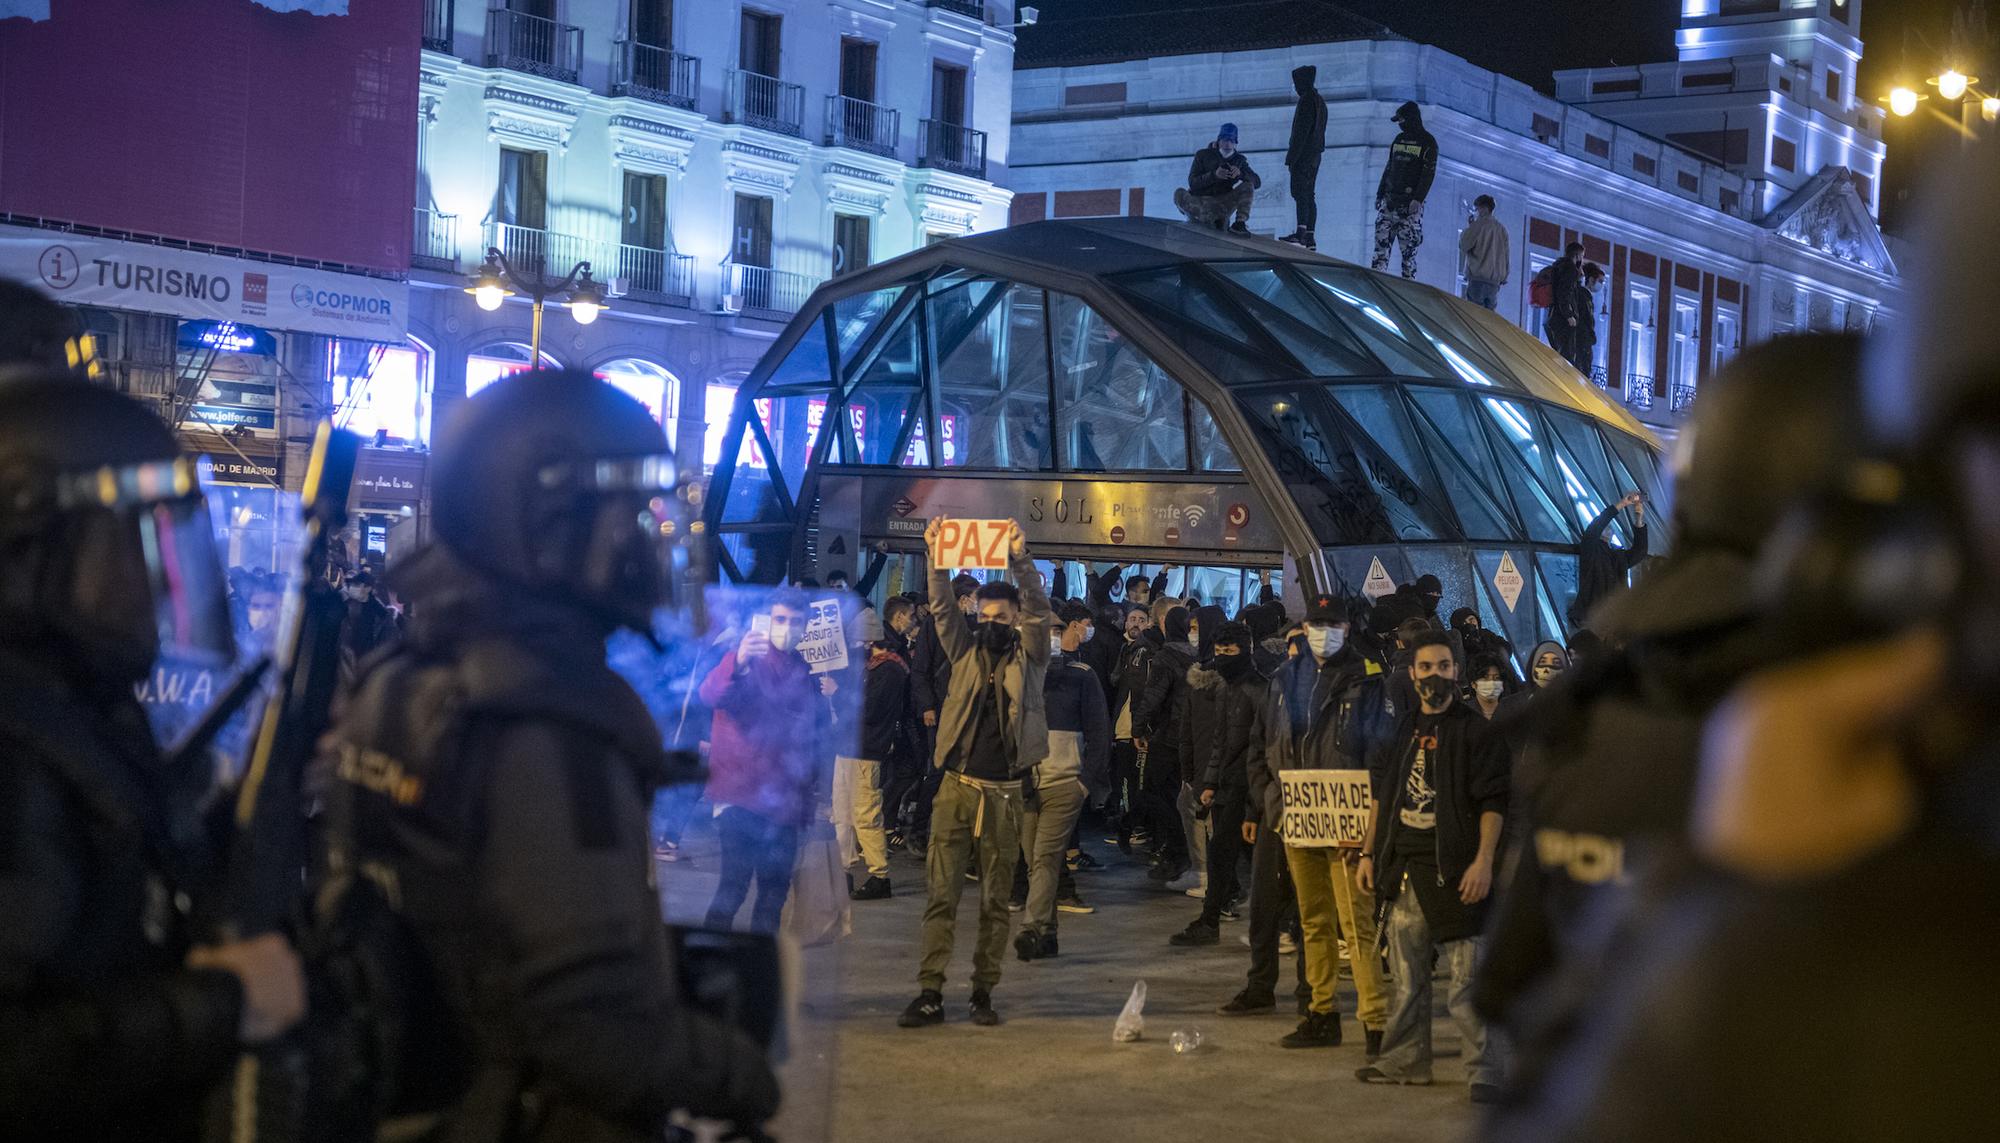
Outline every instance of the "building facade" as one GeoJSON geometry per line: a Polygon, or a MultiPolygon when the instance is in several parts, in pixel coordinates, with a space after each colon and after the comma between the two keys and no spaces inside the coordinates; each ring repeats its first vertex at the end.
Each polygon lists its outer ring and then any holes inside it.
{"type": "MultiPolygon", "coordinates": [[[[1587,108],[1553,98],[1438,49],[1363,27],[1325,42],[1282,45],[1213,35],[1181,46],[1150,40],[1146,58],[1107,58],[1091,36],[1050,34],[1024,41],[1015,76],[1011,221],[1113,214],[1175,215],[1171,192],[1185,183],[1189,158],[1231,120],[1262,179],[1249,226],[1260,235],[1288,234],[1295,224],[1282,161],[1294,104],[1292,68],[1313,64],[1328,107],[1328,141],[1318,184],[1320,251],[1365,264],[1373,249],[1374,191],[1396,131],[1389,116],[1404,100],[1416,100],[1439,146],[1438,175],[1428,198],[1418,279],[1445,289],[1461,288],[1456,240],[1479,194],[1492,194],[1512,239],[1512,272],[1498,303],[1499,313],[1539,335],[1543,312],[1530,306],[1528,282],[1573,240],[1609,275],[1597,298],[1598,350],[1591,378],[1664,434],[1671,436],[1706,379],[1746,344],[1795,329],[1865,329],[1882,319],[1896,271],[1872,215],[1882,152],[1878,111],[1858,106],[1844,87],[1838,107],[1803,78],[1860,56],[1850,17],[1829,15],[1860,2],[1825,0],[1779,10],[1777,3],[1694,0],[1685,9],[1681,62],[1659,74],[1727,76],[1729,89],[1696,83],[1691,101],[1600,98],[1587,108]],[[1775,109],[1747,123],[1732,110],[1739,99],[1772,97],[1775,109]],[[1690,132],[1720,130],[1714,157],[1692,148],[1690,132]],[[1779,34],[1802,21],[1814,27],[1800,37],[1779,34]]],[[[1565,90],[1609,74],[1562,77],[1565,90]]],[[[1641,93],[1666,82],[1645,73],[1641,93]]]]}
{"type": "Polygon", "coordinates": [[[659,414],[690,471],[699,469],[706,426],[710,458],[735,390],[788,318],[821,282],[938,239],[1005,224],[1013,40],[1011,4],[972,0],[426,0],[410,321],[413,383],[441,407],[528,363],[532,310],[524,295],[484,312],[462,288],[490,248],[516,269],[560,277],[584,260],[613,296],[603,316],[581,325],[555,301],[544,310],[544,363],[597,371],[659,414]]]}

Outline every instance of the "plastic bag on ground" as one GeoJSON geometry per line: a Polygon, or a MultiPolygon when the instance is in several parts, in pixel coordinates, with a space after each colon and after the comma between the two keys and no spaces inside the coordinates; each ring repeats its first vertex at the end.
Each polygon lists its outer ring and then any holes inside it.
{"type": "Polygon", "coordinates": [[[1146,983],[1143,979],[1136,982],[1131,994],[1115,1024],[1112,1039],[1116,1042],[1133,1042],[1142,1039],[1144,1024],[1143,1011],[1147,993],[1146,983]]]}

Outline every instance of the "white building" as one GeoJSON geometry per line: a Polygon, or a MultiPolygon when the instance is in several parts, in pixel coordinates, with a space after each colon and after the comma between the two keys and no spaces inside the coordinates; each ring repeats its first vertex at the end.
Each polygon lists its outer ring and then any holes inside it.
{"type": "Polygon", "coordinates": [[[1539,312],[1528,305],[1528,280],[1573,240],[1610,275],[1599,295],[1597,382],[1622,395],[1648,422],[1671,433],[1706,377],[1747,343],[1789,330],[1870,327],[1888,296],[1896,270],[1871,216],[1882,153],[1878,111],[1856,105],[1843,80],[1840,101],[1828,100],[1828,69],[1851,75],[1860,0],[1819,0],[1779,10],[1777,0],[1686,0],[1681,64],[1564,75],[1563,85],[1612,83],[1587,110],[1310,0],[1295,0],[1296,19],[1269,12],[1284,1],[1260,3],[1262,19],[1133,29],[1130,0],[1105,0],[1067,18],[1048,17],[1023,40],[1015,74],[1011,220],[1142,213],[1169,216],[1192,154],[1232,120],[1262,180],[1250,226],[1266,236],[1292,232],[1295,220],[1282,161],[1294,107],[1291,69],[1314,64],[1328,108],[1328,141],[1318,184],[1320,251],[1364,264],[1372,253],[1374,192],[1396,130],[1389,117],[1403,100],[1416,100],[1441,150],[1418,266],[1420,279],[1449,290],[1459,283],[1456,239],[1478,194],[1491,194],[1512,237],[1513,272],[1497,308],[1508,318],[1537,329],[1539,312]],[[1729,91],[1697,83],[1690,98],[1611,99],[1630,74],[1640,76],[1640,94],[1686,84],[1658,76],[1728,75],[1729,91]],[[1718,130],[1725,153],[1714,158],[1650,132],[1686,133],[1718,130]],[[1771,113],[1738,119],[1737,101],[1772,103],[1771,113]],[[1739,122],[1752,141],[1732,143],[1739,122]],[[1645,114],[1645,131],[1622,120],[1645,114]],[[1757,158],[1736,162],[1730,146],[1757,158]]]}
{"type": "Polygon", "coordinates": [[[489,247],[559,278],[581,260],[614,292],[609,311],[585,326],[553,303],[546,310],[542,350],[547,363],[598,371],[657,410],[676,443],[701,441],[704,423],[720,432],[734,389],[788,318],[821,281],[934,240],[1004,224],[1014,31],[1007,0],[427,0],[408,380],[442,405],[529,361],[531,307],[521,295],[486,313],[461,289],[489,247]]]}

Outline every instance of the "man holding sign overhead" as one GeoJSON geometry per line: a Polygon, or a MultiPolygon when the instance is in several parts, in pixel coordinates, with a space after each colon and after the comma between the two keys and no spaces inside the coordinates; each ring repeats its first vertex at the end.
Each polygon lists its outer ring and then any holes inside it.
{"type": "Polygon", "coordinates": [[[953,949],[955,921],[967,867],[978,845],[981,899],[970,1003],[971,1022],[985,1026],[1000,1023],[990,998],[1000,976],[1010,926],[1008,904],[1026,799],[1035,795],[1032,784],[1022,781],[1049,752],[1043,691],[1050,655],[1051,608],[1016,521],[932,519],[926,528],[929,595],[939,643],[950,664],[950,684],[939,713],[933,766],[945,771],[933,805],[927,861],[928,901],[923,920],[919,994],[898,1019],[903,1028],[943,1023],[942,988],[953,949]],[[953,568],[1007,568],[1015,583],[989,582],[976,589],[976,624],[969,630],[958,616],[948,573],[953,568]]]}

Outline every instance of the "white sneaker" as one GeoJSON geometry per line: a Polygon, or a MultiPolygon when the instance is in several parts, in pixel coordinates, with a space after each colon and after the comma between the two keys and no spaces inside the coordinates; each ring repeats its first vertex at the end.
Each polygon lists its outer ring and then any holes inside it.
{"type": "Polygon", "coordinates": [[[1297,945],[1289,932],[1279,934],[1278,950],[1281,955],[1289,955],[1297,952],[1297,945]]]}
{"type": "Polygon", "coordinates": [[[1168,890],[1187,893],[1192,896],[1204,896],[1206,891],[1206,875],[1191,870],[1164,884],[1168,890]]]}

